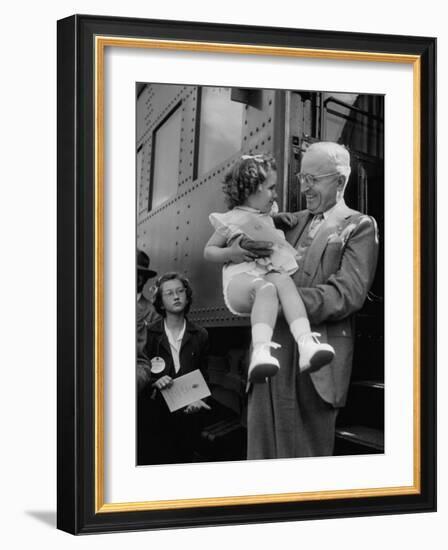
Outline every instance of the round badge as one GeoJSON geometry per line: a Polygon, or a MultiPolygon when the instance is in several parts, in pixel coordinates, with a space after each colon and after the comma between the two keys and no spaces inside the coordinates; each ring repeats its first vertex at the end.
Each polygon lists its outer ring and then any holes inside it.
{"type": "Polygon", "coordinates": [[[151,372],[155,374],[159,374],[160,373],[164,370],[165,366],[165,362],[163,358],[159,357],[155,357],[151,359],[151,372]]]}

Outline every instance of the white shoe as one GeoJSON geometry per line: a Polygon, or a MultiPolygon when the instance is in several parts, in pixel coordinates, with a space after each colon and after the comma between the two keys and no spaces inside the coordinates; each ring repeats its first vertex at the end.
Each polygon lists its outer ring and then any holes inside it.
{"type": "Polygon", "coordinates": [[[272,342],[268,342],[263,344],[256,344],[252,353],[251,360],[248,371],[248,381],[254,383],[263,383],[268,378],[276,375],[280,368],[279,361],[271,355],[270,348],[277,348],[281,347],[280,345],[272,342]]]}
{"type": "Polygon", "coordinates": [[[299,356],[299,368],[301,373],[306,372],[311,373],[330,363],[333,359],[335,354],[333,347],[325,343],[320,343],[317,337],[322,336],[318,333],[310,333],[303,334],[298,340],[299,356]]]}

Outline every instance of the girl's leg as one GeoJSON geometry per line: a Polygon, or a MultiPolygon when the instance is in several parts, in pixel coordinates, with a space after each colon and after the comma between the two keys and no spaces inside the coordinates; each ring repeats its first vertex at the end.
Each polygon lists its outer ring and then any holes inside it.
{"type": "Polygon", "coordinates": [[[306,371],[311,372],[315,371],[331,362],[334,356],[334,349],[328,344],[319,342],[316,333],[312,333],[305,306],[293,280],[286,274],[271,272],[265,276],[267,280],[271,282],[275,285],[285,318],[289,324],[290,330],[299,347],[299,367],[302,372],[306,371]]]}
{"type": "Polygon", "coordinates": [[[278,299],[276,287],[273,283],[268,281],[262,276],[255,276],[244,273],[232,278],[227,287],[227,300],[230,306],[234,311],[244,315],[250,314],[252,327],[258,324],[264,324],[269,326],[273,331],[278,313],[278,299]]]}
{"type": "Polygon", "coordinates": [[[289,325],[292,333],[296,340],[303,335],[311,332],[310,324],[307,315],[306,309],[304,304],[294,282],[289,275],[275,272],[270,272],[264,277],[275,285],[285,318],[289,325]]]}
{"type": "Polygon", "coordinates": [[[278,360],[271,356],[269,349],[272,345],[271,340],[278,312],[278,300],[277,291],[274,284],[261,277],[252,276],[247,274],[241,274],[233,278],[230,282],[227,289],[227,300],[232,309],[240,313],[250,313],[252,333],[253,352],[249,369],[249,380],[253,382],[265,381],[266,377],[272,376],[277,373],[279,366],[278,360]]]}

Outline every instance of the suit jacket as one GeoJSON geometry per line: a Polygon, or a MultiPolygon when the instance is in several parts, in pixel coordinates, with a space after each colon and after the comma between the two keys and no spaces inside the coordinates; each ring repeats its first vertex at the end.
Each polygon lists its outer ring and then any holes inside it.
{"type": "MultiPolygon", "coordinates": [[[[353,314],[363,306],[375,274],[378,254],[378,235],[376,223],[374,219],[349,208],[343,203],[324,220],[309,248],[303,266],[293,276],[305,306],[313,330],[321,334],[321,341],[330,343],[335,349],[334,361],[311,375],[314,386],[322,399],[336,407],[343,406],[346,400],[351,371],[354,340],[353,314]]],[[[296,247],[302,234],[313,214],[306,210],[296,213],[298,224],[285,235],[289,242],[296,247]]],[[[298,356],[297,348],[291,337],[283,332],[289,342],[281,342],[286,356],[284,360],[297,364],[298,356]]]]}

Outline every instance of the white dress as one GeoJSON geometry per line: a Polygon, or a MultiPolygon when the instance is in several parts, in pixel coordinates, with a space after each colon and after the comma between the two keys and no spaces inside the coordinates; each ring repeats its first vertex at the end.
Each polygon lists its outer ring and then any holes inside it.
{"type": "Polygon", "coordinates": [[[225,264],[223,268],[223,291],[225,304],[234,315],[247,316],[251,314],[242,314],[233,310],[230,306],[227,293],[230,280],[235,276],[243,273],[255,276],[262,276],[274,271],[291,275],[298,269],[296,250],[286,241],[283,231],[276,229],[270,213],[263,213],[253,208],[244,206],[238,206],[224,213],[211,213],[209,219],[216,232],[225,238],[227,245],[240,235],[243,234],[252,239],[256,240],[269,241],[273,243],[273,252],[268,258],[259,258],[250,262],[243,262],[238,264],[230,263],[225,264]]]}

